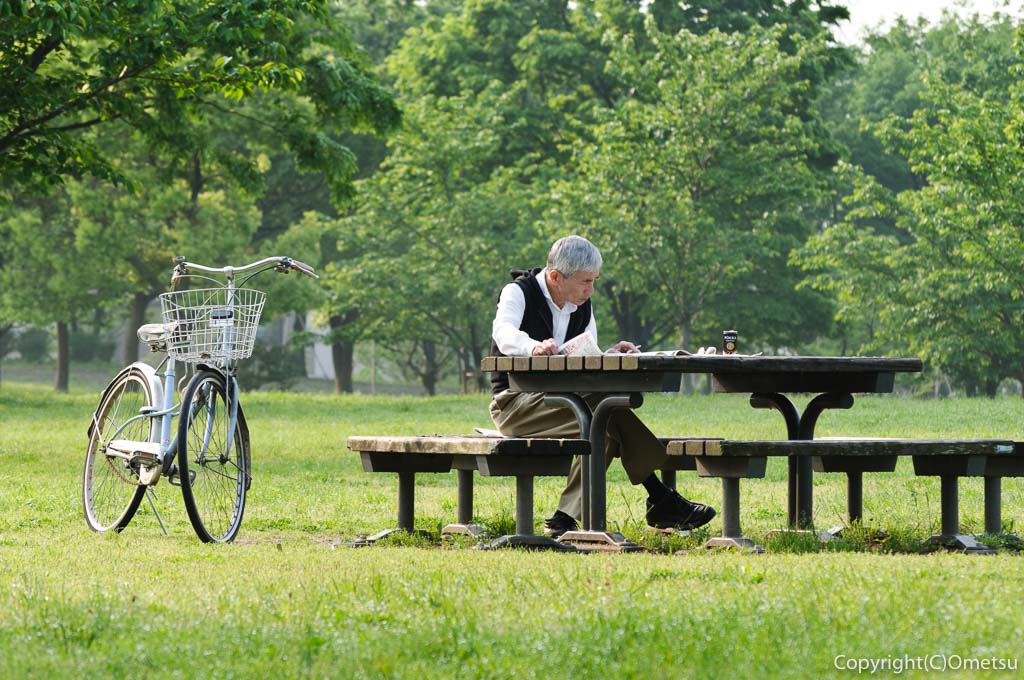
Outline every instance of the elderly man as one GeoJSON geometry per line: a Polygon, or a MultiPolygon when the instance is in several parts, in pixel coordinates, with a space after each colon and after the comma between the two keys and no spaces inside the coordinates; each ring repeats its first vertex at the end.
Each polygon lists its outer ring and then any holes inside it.
{"type": "MultiPolygon", "coordinates": [[[[491,354],[497,356],[554,355],[565,341],[586,332],[597,342],[597,328],[590,300],[602,263],[601,253],[590,241],[572,234],[556,241],[550,251],[545,268],[523,273],[501,291],[493,324],[491,354]]],[[[661,528],[696,528],[709,522],[716,514],[713,508],[703,504],[690,502],[663,484],[654,473],[666,459],[666,449],[631,410],[618,410],[609,420],[606,458],[619,457],[632,484],[643,484],[648,493],[646,518],[649,525],[661,528]]],[[[508,373],[497,372],[492,375],[493,399],[489,407],[492,420],[503,435],[519,437],[580,437],[579,427],[575,417],[568,409],[546,406],[541,393],[516,393],[509,391],[508,373]]],[[[556,513],[545,522],[545,534],[557,538],[567,531],[578,529],[582,496],[581,459],[574,461],[556,513]]],[[[639,351],[631,342],[621,341],[608,350],[623,353],[639,351]]]]}

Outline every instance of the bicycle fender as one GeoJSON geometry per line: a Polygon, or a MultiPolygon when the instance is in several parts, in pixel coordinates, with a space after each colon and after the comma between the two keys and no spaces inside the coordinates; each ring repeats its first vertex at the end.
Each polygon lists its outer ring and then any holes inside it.
{"type": "MultiPolygon", "coordinates": [[[[95,427],[97,411],[114,385],[124,376],[136,370],[142,373],[149,384],[153,395],[156,399],[160,399],[163,393],[161,380],[153,367],[143,362],[134,362],[120,371],[108,384],[102,392],[97,409],[92,416],[87,431],[87,436],[91,438],[95,427]]],[[[151,424],[150,441],[159,441],[159,434],[155,429],[157,424],[155,420],[151,424]],[[155,434],[157,438],[153,440],[155,434]]],[[[158,404],[150,404],[150,406],[158,406],[158,404]]]]}

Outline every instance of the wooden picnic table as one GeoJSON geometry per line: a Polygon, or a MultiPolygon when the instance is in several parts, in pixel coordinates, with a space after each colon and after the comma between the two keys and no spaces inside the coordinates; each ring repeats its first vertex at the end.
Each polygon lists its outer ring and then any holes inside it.
{"type": "MultiPolygon", "coordinates": [[[[546,403],[571,408],[580,424],[581,436],[591,442],[591,457],[583,469],[583,531],[606,533],[606,467],[604,457],[607,422],[612,411],[619,408],[636,408],[642,404],[642,392],[678,392],[683,373],[709,373],[713,392],[751,393],[750,404],[756,408],[774,408],[784,416],[789,440],[812,440],[817,419],[826,408],[852,408],[854,393],[887,393],[893,391],[896,373],[922,371],[922,360],[915,358],[718,355],[650,356],[608,355],[591,356],[487,357],[480,364],[483,371],[507,371],[511,390],[546,393],[546,403]],[[814,392],[814,396],[801,413],[786,394],[814,392]],[[585,394],[598,395],[598,401],[592,410],[580,396],[585,394]]],[[[811,457],[794,455],[789,464],[788,514],[790,527],[810,528],[813,510],[811,457]]]]}

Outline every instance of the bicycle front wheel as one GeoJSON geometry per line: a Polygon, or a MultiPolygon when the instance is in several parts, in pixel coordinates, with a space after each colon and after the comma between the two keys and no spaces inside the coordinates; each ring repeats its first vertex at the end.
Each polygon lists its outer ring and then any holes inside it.
{"type": "Polygon", "coordinates": [[[199,370],[189,383],[182,403],[178,437],[178,466],[183,498],[189,518],[199,538],[205,542],[228,542],[234,539],[241,525],[249,476],[249,446],[242,414],[238,408],[238,421],[233,433],[229,432],[230,414],[225,377],[217,371],[199,370]]]}
{"type": "Polygon", "coordinates": [[[147,376],[138,368],[130,367],[117,376],[104,393],[88,430],[90,438],[86,455],[83,477],[83,502],[85,519],[90,529],[97,532],[120,531],[131,521],[145,493],[145,487],[139,482],[138,471],[130,466],[126,458],[107,453],[107,443],[112,438],[143,442],[157,441],[151,418],[139,416],[143,408],[155,406],[157,397],[147,376]],[[139,417],[122,428],[128,420],[139,417]]]}

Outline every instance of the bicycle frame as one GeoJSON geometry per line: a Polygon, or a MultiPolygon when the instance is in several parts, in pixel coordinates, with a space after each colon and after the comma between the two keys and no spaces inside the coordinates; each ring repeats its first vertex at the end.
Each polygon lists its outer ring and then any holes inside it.
{"type": "MultiPolygon", "coordinates": [[[[155,376],[158,384],[161,388],[161,409],[138,414],[128,419],[108,437],[107,441],[118,439],[118,435],[132,424],[142,419],[159,420],[161,473],[168,474],[178,451],[178,433],[172,434],[174,418],[180,416],[180,402],[176,401],[176,361],[168,356],[164,372],[155,376]]],[[[227,390],[225,398],[230,407],[227,447],[226,453],[230,453],[237,428],[239,400],[237,380],[231,371],[212,366],[204,367],[224,373],[227,390]]],[[[207,423],[200,455],[205,454],[213,434],[212,427],[214,419],[210,418],[207,423]]],[[[115,451],[107,451],[106,455],[127,459],[131,459],[131,455],[115,451]]]]}

